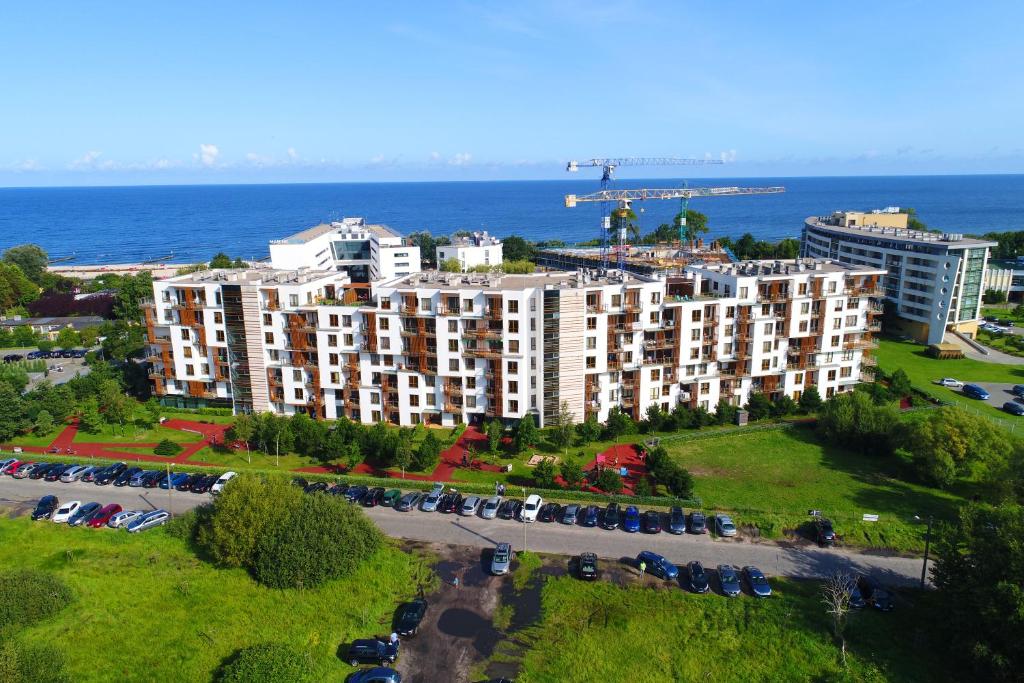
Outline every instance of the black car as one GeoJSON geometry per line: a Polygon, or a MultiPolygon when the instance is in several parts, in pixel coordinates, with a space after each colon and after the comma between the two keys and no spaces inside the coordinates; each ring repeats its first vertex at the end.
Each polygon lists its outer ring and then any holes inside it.
{"type": "Polygon", "coordinates": [[[709,581],[708,576],[701,563],[697,561],[692,561],[687,564],[688,581],[689,589],[696,593],[705,593],[709,591],[709,581]]]}
{"type": "Polygon", "coordinates": [[[327,482],[320,481],[309,484],[305,489],[306,494],[321,493],[326,492],[329,486],[327,482]]]}
{"type": "Polygon", "coordinates": [[[498,516],[503,519],[516,519],[519,515],[523,504],[522,501],[515,499],[507,499],[502,502],[498,512],[498,516]]]}
{"type": "Polygon", "coordinates": [[[364,507],[375,507],[380,504],[383,499],[385,491],[384,487],[375,487],[370,489],[363,498],[361,502],[364,507]]]}
{"type": "Polygon", "coordinates": [[[383,665],[396,661],[398,653],[398,643],[393,644],[374,639],[363,639],[353,641],[348,651],[346,659],[352,666],[357,666],[362,663],[373,663],[383,665]]]}
{"type": "Polygon", "coordinates": [[[831,546],[835,544],[836,536],[831,521],[824,518],[817,518],[814,523],[815,535],[815,539],[818,545],[822,547],[831,546]]]}
{"type": "Polygon", "coordinates": [[[219,478],[219,475],[204,475],[204,476],[196,480],[190,488],[190,491],[194,493],[208,493],[219,478]]]}
{"type": "MultiPolygon", "coordinates": [[[[450,493],[442,496],[437,507],[438,511],[449,514],[457,511],[461,508],[463,500],[461,495],[457,493],[450,493]]],[[[381,489],[382,495],[383,493],[383,489],[381,489]]]]}
{"type": "Polygon", "coordinates": [[[583,512],[581,524],[585,527],[593,527],[597,525],[600,517],[600,510],[598,506],[594,505],[588,505],[583,512]]]}
{"type": "Polygon", "coordinates": [[[538,520],[542,522],[554,522],[558,515],[561,507],[556,503],[546,503],[541,508],[538,514],[538,520]]]}
{"type": "Polygon", "coordinates": [[[40,499],[36,507],[31,515],[31,520],[38,520],[49,519],[53,512],[57,510],[59,506],[59,502],[56,496],[50,495],[46,495],[40,499]]]}
{"type": "Polygon", "coordinates": [[[130,481],[138,472],[142,471],[140,467],[131,467],[124,470],[113,482],[114,487],[123,487],[128,485],[130,481]]]}
{"type": "Polygon", "coordinates": [[[145,477],[142,484],[142,488],[156,488],[159,484],[160,480],[167,476],[164,472],[158,471],[154,471],[145,477]]]}
{"type": "Polygon", "coordinates": [[[661,517],[659,512],[651,510],[644,513],[642,521],[643,527],[643,531],[646,533],[660,533],[662,529],[661,522],[661,517]]]}
{"type": "Polygon", "coordinates": [[[406,637],[415,636],[419,626],[427,611],[428,603],[422,599],[417,599],[410,602],[403,604],[396,613],[394,630],[399,636],[406,637]]]}
{"type": "Polygon", "coordinates": [[[337,483],[330,489],[329,493],[336,496],[343,496],[350,490],[350,485],[345,483],[337,483]]]}
{"type": "Polygon", "coordinates": [[[667,529],[668,532],[676,535],[683,534],[686,529],[686,517],[681,507],[672,507],[669,514],[667,529]]]}
{"type": "Polygon", "coordinates": [[[291,485],[295,486],[304,490],[309,486],[309,482],[305,479],[301,477],[296,477],[291,480],[291,485]]]}
{"type": "Polygon", "coordinates": [[[394,506],[395,510],[405,512],[410,511],[416,508],[423,496],[423,493],[419,492],[410,492],[401,496],[394,506]]]}
{"type": "Polygon", "coordinates": [[[34,470],[29,474],[28,479],[44,479],[49,473],[51,469],[66,467],[61,463],[56,463],[45,465],[34,470]]]}
{"type": "Polygon", "coordinates": [[[580,578],[586,580],[597,580],[599,573],[598,566],[598,562],[596,554],[589,552],[585,552],[580,555],[578,565],[580,578]]]}
{"type": "Polygon", "coordinates": [[[356,485],[348,489],[345,494],[346,499],[352,503],[358,503],[368,491],[369,487],[362,485],[356,485]]]}
{"type": "Polygon", "coordinates": [[[620,509],[618,503],[610,503],[604,510],[603,518],[601,524],[602,528],[608,530],[614,530],[619,526],[621,517],[620,509]]]}
{"type": "Polygon", "coordinates": [[[204,475],[197,473],[191,474],[176,486],[176,490],[183,492],[188,492],[198,479],[202,478],[204,475]]]}
{"type": "Polygon", "coordinates": [[[121,462],[110,466],[98,473],[94,478],[95,485],[104,486],[113,483],[128,467],[126,463],[121,462]]]}
{"type": "Polygon", "coordinates": [[[863,576],[858,579],[857,585],[864,601],[868,605],[883,612],[888,612],[893,610],[894,606],[892,596],[890,592],[879,584],[875,579],[869,576],[863,576]]]}
{"type": "Polygon", "coordinates": [[[76,465],[57,464],[52,466],[51,466],[43,477],[44,481],[51,482],[55,482],[59,480],[61,475],[67,470],[76,465]]]}
{"type": "Polygon", "coordinates": [[[104,468],[95,467],[91,467],[82,474],[80,481],[82,482],[89,483],[94,482],[96,475],[104,468]]]}
{"type": "Polygon", "coordinates": [[[706,518],[702,512],[696,511],[691,511],[689,518],[689,532],[695,534],[703,534],[707,533],[706,518]]]}

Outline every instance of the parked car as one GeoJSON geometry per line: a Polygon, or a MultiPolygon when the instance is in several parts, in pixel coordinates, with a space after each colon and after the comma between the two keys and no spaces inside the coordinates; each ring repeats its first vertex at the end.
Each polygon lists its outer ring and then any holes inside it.
{"type": "Polygon", "coordinates": [[[362,663],[378,663],[382,666],[395,661],[398,655],[398,645],[374,639],[363,639],[353,641],[347,653],[346,660],[353,666],[357,666],[362,663]]]}
{"type": "Polygon", "coordinates": [[[166,476],[165,472],[158,471],[154,471],[144,478],[141,486],[148,489],[157,488],[166,476]]]}
{"type": "Polygon", "coordinates": [[[562,524],[575,525],[579,516],[580,506],[577,504],[569,504],[562,509],[560,521],[562,524]]]}
{"type": "Polygon", "coordinates": [[[967,384],[962,387],[962,392],[964,395],[977,400],[988,400],[990,396],[989,392],[979,385],[973,384],[967,384]]]}
{"type": "Polygon", "coordinates": [[[650,510],[643,514],[643,531],[646,533],[660,533],[662,530],[660,513],[656,511],[650,510]]]}
{"type": "Polygon", "coordinates": [[[91,466],[86,469],[82,474],[80,481],[88,483],[94,482],[95,477],[98,472],[104,468],[97,466],[91,466]]]}
{"type": "Polygon", "coordinates": [[[122,506],[118,504],[109,504],[97,510],[86,522],[86,525],[92,528],[98,528],[107,525],[112,517],[123,510],[122,506]]]}
{"type": "Polygon", "coordinates": [[[870,606],[883,612],[893,611],[894,606],[891,593],[880,584],[877,580],[870,576],[861,576],[858,581],[858,587],[865,602],[870,606]]]}
{"type": "Polygon", "coordinates": [[[347,683],[401,683],[402,679],[401,674],[393,669],[381,666],[358,671],[354,673],[347,679],[347,683]]]}
{"type": "Polygon", "coordinates": [[[646,567],[646,571],[665,580],[675,580],[678,576],[678,568],[672,563],[662,556],[651,551],[642,551],[637,555],[636,564],[638,567],[641,561],[645,563],[646,567]]]}
{"type": "Polygon", "coordinates": [[[771,596],[771,588],[764,574],[757,568],[753,566],[744,566],[743,573],[747,581],[754,596],[761,598],[765,598],[771,596]]]}
{"type": "Polygon", "coordinates": [[[692,592],[699,593],[705,593],[709,592],[710,584],[708,575],[699,561],[692,561],[687,564],[688,587],[692,592]]]}
{"type": "Polygon", "coordinates": [[[27,478],[37,469],[45,465],[45,463],[31,462],[26,462],[19,465],[15,471],[10,475],[16,479],[23,479],[27,478]]]}
{"type": "Polygon", "coordinates": [[[160,488],[165,489],[176,489],[178,485],[186,481],[189,477],[189,473],[180,472],[176,473],[172,473],[168,476],[164,477],[160,484],[160,488]]]}
{"type": "Polygon", "coordinates": [[[309,487],[309,481],[302,477],[293,477],[291,480],[291,485],[303,490],[305,490],[309,487]]]}
{"type": "Polygon", "coordinates": [[[210,493],[216,495],[221,493],[230,480],[237,476],[237,473],[233,471],[228,471],[221,475],[214,484],[210,487],[210,493]]]}
{"type": "Polygon", "coordinates": [[[867,606],[867,602],[864,598],[860,588],[858,579],[851,579],[848,585],[848,589],[850,594],[849,603],[849,607],[853,609],[862,609],[867,606]]]}
{"type": "Polygon", "coordinates": [[[54,523],[67,523],[70,518],[77,513],[82,506],[81,501],[71,501],[62,505],[52,514],[51,519],[54,523]]]}
{"type": "Polygon", "coordinates": [[[1011,393],[1015,396],[1020,397],[1024,397],[1024,384],[1020,384],[1012,386],[1011,393]]]}
{"type": "Polygon", "coordinates": [[[309,484],[305,489],[305,493],[310,494],[318,493],[322,493],[326,492],[329,486],[328,482],[319,481],[309,484]]]}
{"type": "Polygon", "coordinates": [[[623,530],[630,533],[634,533],[639,531],[641,526],[639,509],[635,506],[628,506],[625,510],[623,517],[622,526],[623,530]]]}
{"type": "Polygon", "coordinates": [[[44,479],[52,469],[59,468],[63,468],[66,466],[61,463],[44,463],[39,467],[35,468],[28,476],[29,479],[36,480],[44,479]]]}
{"type": "Polygon", "coordinates": [[[491,568],[491,573],[495,575],[503,575],[509,572],[513,556],[513,552],[510,544],[506,542],[501,542],[497,544],[492,557],[491,568]]]}
{"type": "Polygon", "coordinates": [[[166,511],[162,509],[158,509],[145,514],[129,522],[125,527],[129,533],[136,533],[158,526],[166,524],[170,518],[170,514],[166,511]]]}
{"type": "Polygon", "coordinates": [[[76,513],[71,516],[67,522],[69,526],[79,526],[85,524],[92,515],[94,513],[101,509],[102,505],[98,502],[90,502],[81,506],[76,513]]]}
{"type": "Polygon", "coordinates": [[[46,472],[42,478],[44,481],[51,482],[55,482],[59,481],[64,472],[76,465],[70,464],[65,464],[57,463],[59,464],[52,465],[46,472]]]}
{"type": "Polygon", "coordinates": [[[963,389],[964,383],[956,379],[947,377],[935,381],[936,384],[946,387],[954,389],[963,389]]]}
{"type": "Polygon", "coordinates": [[[12,458],[4,461],[0,466],[0,474],[12,475],[24,462],[16,458],[12,458]]]}
{"type": "Polygon", "coordinates": [[[450,493],[443,495],[439,507],[439,511],[446,514],[453,514],[461,508],[462,504],[462,496],[457,493],[450,493]]]}
{"type": "Polygon", "coordinates": [[[401,498],[402,492],[398,489],[392,489],[385,491],[381,503],[381,505],[389,507],[394,507],[395,503],[401,498]]]}
{"type": "Polygon", "coordinates": [[[125,470],[114,480],[113,485],[116,487],[123,487],[128,485],[134,477],[143,470],[139,467],[130,467],[125,470]]]}
{"type": "Polygon", "coordinates": [[[686,532],[686,515],[681,507],[676,506],[671,508],[668,517],[667,523],[665,530],[673,534],[680,535],[686,532]]]}
{"type": "Polygon", "coordinates": [[[471,494],[464,499],[458,511],[461,516],[473,516],[475,515],[480,504],[480,497],[471,494]]]}
{"type": "Polygon", "coordinates": [[[357,503],[361,501],[364,496],[368,493],[369,487],[365,485],[357,485],[348,489],[348,490],[345,494],[346,499],[351,503],[357,503]]]}
{"type": "Polygon", "coordinates": [[[367,507],[375,507],[381,503],[385,490],[383,487],[373,487],[364,495],[361,501],[362,506],[367,507]]]}
{"type": "Polygon", "coordinates": [[[585,527],[594,527],[598,524],[600,516],[600,508],[595,505],[588,505],[584,511],[581,524],[585,527]]]}
{"type": "Polygon", "coordinates": [[[113,483],[121,473],[128,469],[128,465],[123,462],[119,462],[112,465],[97,473],[94,477],[94,482],[96,485],[103,486],[113,483]]]}
{"type": "Polygon", "coordinates": [[[130,479],[129,484],[130,487],[142,487],[144,483],[148,478],[157,473],[152,470],[140,470],[130,479]]]}
{"type": "Polygon", "coordinates": [[[342,482],[338,482],[330,488],[329,493],[335,496],[344,496],[350,488],[350,485],[342,482]]]}
{"type": "Polygon", "coordinates": [[[399,511],[410,511],[414,509],[420,501],[423,494],[419,492],[411,492],[402,496],[395,505],[395,509],[399,511]]]}
{"type": "Polygon", "coordinates": [[[433,512],[437,510],[442,496],[442,493],[436,487],[425,496],[421,504],[421,509],[426,512],[433,512]]]}
{"type": "Polygon", "coordinates": [[[541,507],[537,517],[539,521],[547,523],[553,522],[559,516],[560,506],[556,503],[546,503],[541,507]]]}
{"type": "Polygon", "coordinates": [[[107,526],[111,528],[119,528],[126,525],[144,515],[147,514],[146,511],[140,510],[129,510],[114,514],[107,523],[107,526]]]}
{"type": "Polygon", "coordinates": [[[65,470],[60,477],[60,481],[64,483],[69,483],[78,481],[88,466],[82,465],[74,465],[65,470]]]}
{"type": "Polygon", "coordinates": [[[730,597],[735,597],[740,595],[741,591],[741,585],[739,576],[734,567],[724,564],[718,564],[717,570],[723,595],[730,597]]]}
{"type": "Polygon", "coordinates": [[[618,504],[613,502],[608,504],[603,513],[601,525],[604,530],[614,530],[620,525],[620,509],[618,504]]]}
{"type": "Polygon", "coordinates": [[[1020,416],[1024,415],[1024,405],[1015,401],[1009,401],[1004,403],[1002,407],[1005,412],[1016,416],[1020,416]]]}
{"type": "Polygon", "coordinates": [[[35,521],[49,519],[59,507],[59,502],[56,496],[52,495],[45,495],[39,501],[36,507],[31,514],[31,519],[35,521]]]}
{"type": "Polygon", "coordinates": [[[732,537],[736,536],[737,532],[736,526],[730,516],[726,515],[716,515],[715,519],[716,531],[717,534],[724,537],[732,537]]]}
{"type": "Polygon", "coordinates": [[[410,637],[415,636],[428,608],[428,604],[426,600],[422,599],[416,599],[401,606],[396,614],[394,627],[394,631],[401,637],[410,637]]]}
{"type": "Polygon", "coordinates": [[[194,493],[209,493],[219,479],[218,475],[207,475],[195,482],[190,490],[194,493]]]}
{"type": "Polygon", "coordinates": [[[538,494],[531,494],[526,500],[522,509],[521,518],[524,523],[530,523],[536,521],[541,507],[543,506],[543,500],[538,494]]]}
{"type": "Polygon", "coordinates": [[[501,496],[492,496],[485,501],[480,512],[480,516],[485,519],[494,519],[497,515],[502,502],[501,496]]]}
{"type": "Polygon", "coordinates": [[[815,532],[815,539],[818,545],[822,547],[826,547],[834,545],[836,537],[831,521],[825,518],[815,518],[814,524],[815,532]]]}
{"type": "Polygon", "coordinates": [[[695,534],[703,534],[707,533],[706,518],[702,512],[698,511],[692,511],[689,516],[689,532],[695,534]]]}
{"type": "Polygon", "coordinates": [[[597,555],[591,552],[584,552],[579,556],[578,567],[579,577],[584,580],[596,580],[599,575],[597,555]]]}
{"type": "Polygon", "coordinates": [[[499,509],[499,517],[509,520],[516,519],[520,517],[523,505],[522,501],[515,499],[505,499],[499,509]]]}
{"type": "Polygon", "coordinates": [[[198,479],[199,479],[206,475],[195,473],[187,475],[187,478],[182,481],[175,486],[175,489],[182,492],[186,492],[190,491],[192,487],[198,479]]]}

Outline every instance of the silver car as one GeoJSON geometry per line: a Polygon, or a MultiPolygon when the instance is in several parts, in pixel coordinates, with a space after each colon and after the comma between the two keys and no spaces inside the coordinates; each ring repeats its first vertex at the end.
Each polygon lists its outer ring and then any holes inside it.
{"type": "Polygon", "coordinates": [[[715,519],[716,531],[721,537],[734,537],[737,533],[736,527],[730,516],[726,515],[717,515],[715,519]]]}
{"type": "Polygon", "coordinates": [[[499,496],[493,496],[486,500],[480,512],[480,516],[485,519],[494,519],[496,516],[502,502],[502,498],[499,496]]]}
{"type": "Polygon", "coordinates": [[[82,465],[74,466],[64,472],[60,477],[60,481],[64,483],[71,483],[79,480],[83,474],[88,468],[88,466],[82,465]]]}
{"type": "Polygon", "coordinates": [[[497,543],[492,559],[491,568],[491,573],[495,575],[503,575],[509,573],[511,564],[514,554],[510,544],[506,542],[497,543]]]}
{"type": "Polygon", "coordinates": [[[114,514],[107,523],[108,528],[119,528],[128,524],[146,514],[148,513],[143,510],[127,510],[114,514]]]}
{"type": "Polygon", "coordinates": [[[475,515],[480,504],[481,498],[475,495],[473,496],[468,496],[464,501],[459,512],[462,516],[471,516],[475,515]]]}
{"type": "Polygon", "coordinates": [[[436,512],[442,493],[434,488],[424,499],[421,505],[421,509],[426,512],[436,512]]]}
{"type": "Polygon", "coordinates": [[[154,527],[166,524],[170,518],[170,514],[165,510],[161,509],[157,509],[133,520],[125,526],[126,530],[130,533],[140,532],[154,527]]]}

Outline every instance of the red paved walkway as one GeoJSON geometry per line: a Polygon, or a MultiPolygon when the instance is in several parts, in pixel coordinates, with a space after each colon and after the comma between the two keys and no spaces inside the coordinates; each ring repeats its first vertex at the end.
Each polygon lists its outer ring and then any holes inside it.
{"type": "MultiPolygon", "coordinates": [[[[635,486],[639,479],[648,475],[648,470],[640,455],[642,447],[636,444],[622,444],[611,447],[598,455],[604,456],[604,467],[611,468],[617,471],[624,466],[627,470],[627,475],[623,479],[623,494],[632,495],[635,486]]],[[[583,467],[585,473],[590,473],[598,466],[597,458],[583,467]]],[[[587,490],[601,493],[600,489],[588,486],[587,490]]]]}

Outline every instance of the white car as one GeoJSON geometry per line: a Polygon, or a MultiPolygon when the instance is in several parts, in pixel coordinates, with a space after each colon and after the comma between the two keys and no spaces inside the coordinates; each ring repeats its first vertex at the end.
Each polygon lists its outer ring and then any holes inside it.
{"type": "Polygon", "coordinates": [[[494,496],[487,499],[482,508],[480,514],[481,517],[485,519],[494,519],[496,516],[502,502],[502,498],[499,496],[494,496]]]}
{"type": "Polygon", "coordinates": [[[521,514],[521,518],[524,523],[528,523],[536,521],[539,511],[543,504],[542,498],[536,494],[531,494],[526,500],[521,514]]]}
{"type": "Polygon", "coordinates": [[[124,528],[130,533],[134,533],[143,531],[153,527],[162,525],[167,523],[170,518],[170,514],[166,511],[162,509],[157,509],[141,516],[128,523],[124,528]]]}
{"type": "Polygon", "coordinates": [[[64,483],[71,483],[79,480],[83,474],[89,467],[85,465],[78,465],[66,470],[60,477],[60,481],[64,483]]]}
{"type": "Polygon", "coordinates": [[[65,503],[59,507],[57,511],[52,515],[51,520],[56,523],[67,523],[72,516],[78,512],[82,505],[81,501],[76,500],[65,503]]]}
{"type": "Polygon", "coordinates": [[[228,471],[221,476],[213,485],[210,490],[210,494],[217,494],[221,493],[228,482],[238,474],[233,471],[228,471]]]}
{"type": "Polygon", "coordinates": [[[124,526],[144,515],[147,512],[143,510],[127,510],[114,514],[107,523],[107,526],[111,528],[119,528],[124,526]]]}
{"type": "Polygon", "coordinates": [[[474,516],[480,504],[480,497],[473,495],[475,496],[468,496],[464,501],[459,512],[463,516],[474,516]]]}
{"type": "Polygon", "coordinates": [[[935,381],[936,384],[949,388],[958,389],[963,389],[964,383],[956,379],[946,377],[935,381]]]}

